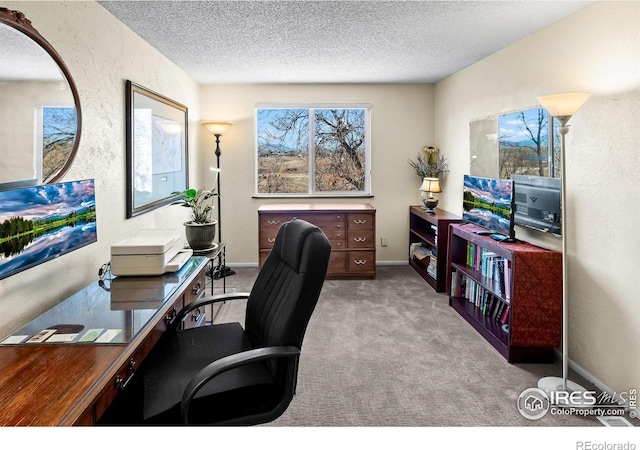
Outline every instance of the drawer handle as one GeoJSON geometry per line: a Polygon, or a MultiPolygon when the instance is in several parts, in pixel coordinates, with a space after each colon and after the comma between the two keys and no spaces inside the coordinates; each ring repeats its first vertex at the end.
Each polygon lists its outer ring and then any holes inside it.
{"type": "Polygon", "coordinates": [[[354,263],[357,265],[363,265],[367,263],[367,260],[354,260],[354,263]]]}
{"type": "Polygon", "coordinates": [[[200,321],[200,319],[203,315],[203,313],[198,309],[192,313],[191,317],[192,321],[196,323],[200,321]]]}
{"type": "Polygon", "coordinates": [[[337,214],[336,219],[340,219],[343,217],[339,215],[338,216],[337,214]]]}
{"type": "Polygon", "coordinates": [[[135,367],[136,363],[134,359],[132,358],[129,363],[129,375],[126,380],[123,381],[122,377],[119,375],[117,376],[115,381],[116,387],[120,389],[121,390],[125,390],[133,378],[135,374],[135,367]]]}
{"type": "Polygon", "coordinates": [[[171,312],[166,314],[164,319],[167,324],[171,324],[175,318],[177,314],[177,309],[175,305],[172,308],[171,312]]]}
{"type": "Polygon", "coordinates": [[[192,286],[192,294],[195,296],[199,295],[201,291],[202,286],[200,280],[198,280],[196,285],[194,286],[192,286]]]}
{"type": "Polygon", "coordinates": [[[268,243],[273,243],[275,242],[275,238],[269,238],[267,239],[268,243]]]}
{"type": "Polygon", "coordinates": [[[364,242],[368,239],[365,237],[355,237],[353,238],[355,242],[364,242]]]}
{"type": "Polygon", "coordinates": [[[266,222],[270,225],[276,225],[280,223],[280,220],[271,219],[266,222]]]}
{"type": "Polygon", "coordinates": [[[368,221],[365,219],[355,219],[352,221],[356,224],[364,224],[368,221]]]}

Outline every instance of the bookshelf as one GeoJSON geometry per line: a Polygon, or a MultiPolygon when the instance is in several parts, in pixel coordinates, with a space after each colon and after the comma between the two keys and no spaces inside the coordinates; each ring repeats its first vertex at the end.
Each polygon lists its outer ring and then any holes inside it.
{"type": "Polygon", "coordinates": [[[409,241],[409,264],[438,292],[445,292],[447,284],[447,261],[448,229],[450,224],[460,222],[462,218],[437,208],[434,213],[427,213],[421,206],[410,206],[409,241]]]}
{"type": "Polygon", "coordinates": [[[562,254],[523,242],[511,243],[498,243],[489,237],[473,233],[484,229],[472,224],[453,224],[450,229],[447,265],[447,291],[449,295],[449,304],[497,350],[510,362],[532,362],[551,363],[554,358],[554,349],[561,344],[562,322],[562,254]]]}

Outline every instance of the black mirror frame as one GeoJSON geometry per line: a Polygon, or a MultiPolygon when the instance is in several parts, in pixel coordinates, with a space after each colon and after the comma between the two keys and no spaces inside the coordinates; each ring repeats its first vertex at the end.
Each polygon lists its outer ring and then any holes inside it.
{"type": "Polygon", "coordinates": [[[189,185],[188,132],[188,108],[184,105],[146,88],[129,80],[125,80],[126,124],[126,217],[128,219],[166,205],[178,200],[181,196],[173,193],[168,194],[164,197],[158,197],[145,203],[136,201],[136,156],[135,131],[136,115],[135,100],[136,94],[145,98],[156,105],[162,107],[170,108],[175,114],[180,116],[182,128],[182,133],[180,153],[183,166],[182,170],[175,173],[181,173],[182,188],[176,188],[180,191],[186,190],[189,185]]]}
{"type": "Polygon", "coordinates": [[[58,65],[69,84],[74,100],[74,104],[76,109],[77,129],[73,147],[65,163],[55,175],[46,182],[46,184],[51,184],[60,180],[70,167],[76,155],[80,140],[82,127],[82,115],[79,96],[75,83],[66,65],[61,57],[49,42],[32,26],[31,22],[22,12],[11,10],[5,7],[0,7],[0,23],[3,23],[19,31],[29,37],[46,51],[58,65]]]}

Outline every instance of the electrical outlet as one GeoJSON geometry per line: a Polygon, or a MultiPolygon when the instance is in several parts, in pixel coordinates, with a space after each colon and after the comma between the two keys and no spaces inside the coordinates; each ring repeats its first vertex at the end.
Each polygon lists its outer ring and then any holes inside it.
{"type": "Polygon", "coordinates": [[[388,246],[388,240],[387,236],[382,236],[381,239],[381,246],[384,247],[388,246]]]}

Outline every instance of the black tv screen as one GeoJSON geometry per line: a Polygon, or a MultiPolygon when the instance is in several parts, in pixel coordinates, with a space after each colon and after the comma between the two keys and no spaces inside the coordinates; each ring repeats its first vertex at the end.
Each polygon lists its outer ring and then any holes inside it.
{"type": "Polygon", "coordinates": [[[36,186],[5,191],[0,191],[0,280],[7,277],[97,241],[95,193],[93,179],[36,186]]]}
{"type": "Polygon", "coordinates": [[[515,224],[539,231],[561,235],[561,180],[556,178],[522,175],[511,175],[514,182],[515,202],[515,224]]]}
{"type": "Polygon", "coordinates": [[[463,219],[476,224],[486,229],[496,240],[515,239],[513,205],[513,181],[465,175],[463,189],[463,219]]]}

